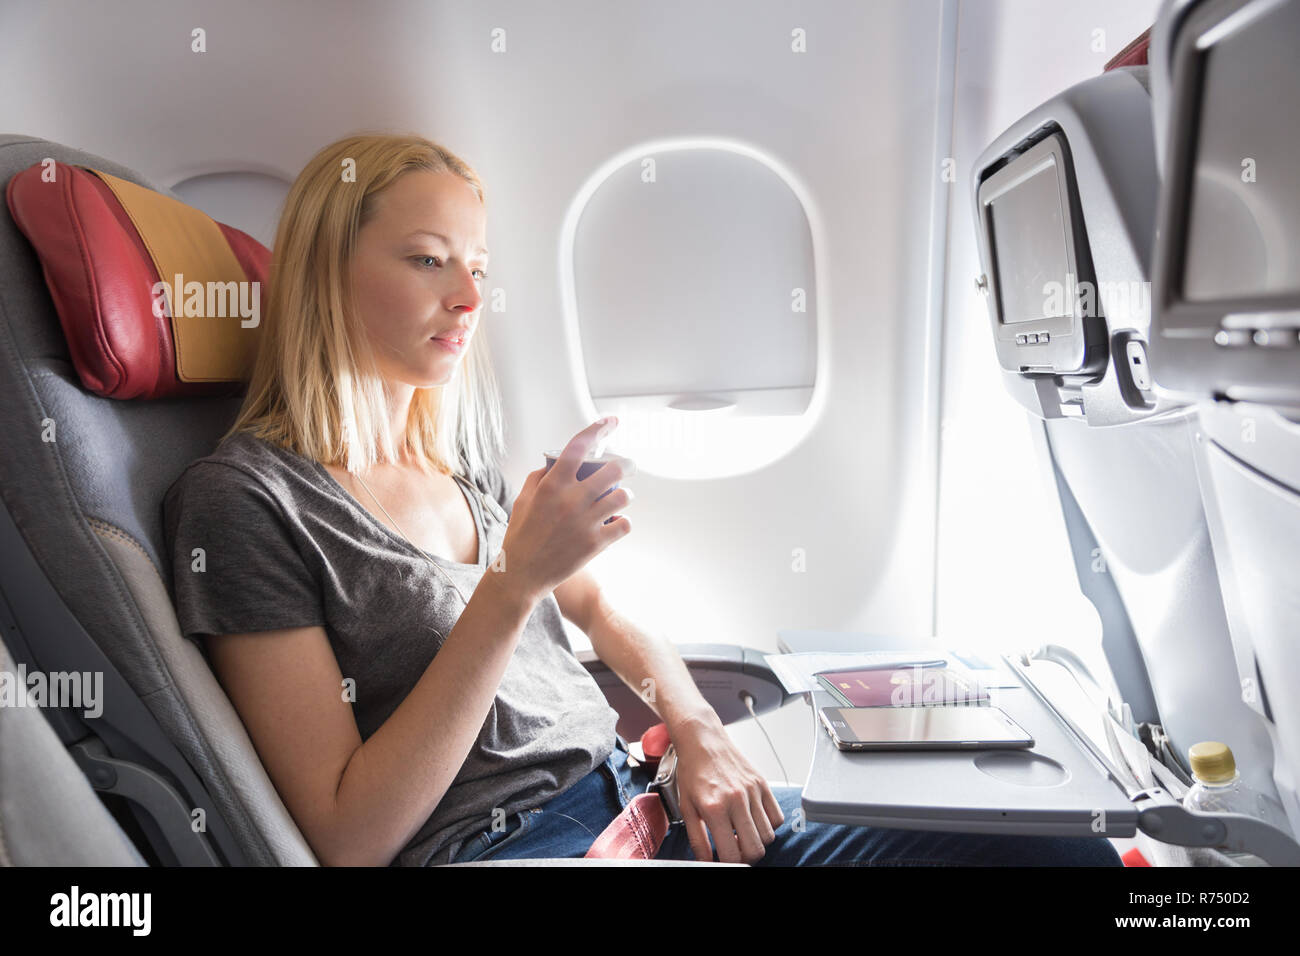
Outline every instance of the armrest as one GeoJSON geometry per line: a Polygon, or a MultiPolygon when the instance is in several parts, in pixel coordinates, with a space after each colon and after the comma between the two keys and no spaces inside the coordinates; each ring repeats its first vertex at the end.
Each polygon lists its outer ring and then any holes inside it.
{"type": "MultiPolygon", "coordinates": [[[[740,694],[747,692],[752,698],[754,713],[759,714],[779,708],[789,701],[790,696],[764,659],[764,652],[737,645],[711,643],[677,644],[677,649],[701,693],[718,714],[723,724],[728,724],[751,715],[740,694]]],[[[619,713],[617,732],[630,742],[638,741],[647,728],[660,722],[660,718],[642,701],[640,695],[624,684],[620,677],[590,650],[584,650],[576,655],[599,685],[613,709],[619,713]]]]}

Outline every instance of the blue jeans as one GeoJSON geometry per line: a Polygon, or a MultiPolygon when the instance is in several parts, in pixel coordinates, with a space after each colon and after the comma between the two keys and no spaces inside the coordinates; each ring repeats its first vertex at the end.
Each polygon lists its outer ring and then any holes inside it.
{"type": "MultiPolygon", "coordinates": [[[[909,830],[822,823],[804,820],[798,833],[791,826],[804,815],[800,811],[801,787],[772,787],[785,818],[757,866],[803,866],[826,865],[881,866],[1122,866],[1118,854],[1105,838],[990,835],[909,830]]],[[[513,813],[503,830],[468,836],[453,862],[530,858],[582,858],[596,838],[637,793],[644,792],[652,776],[642,767],[630,767],[620,743],[603,764],[565,791],[538,807],[513,813]]],[[[684,825],[672,825],[656,859],[695,860],[684,825]]]]}

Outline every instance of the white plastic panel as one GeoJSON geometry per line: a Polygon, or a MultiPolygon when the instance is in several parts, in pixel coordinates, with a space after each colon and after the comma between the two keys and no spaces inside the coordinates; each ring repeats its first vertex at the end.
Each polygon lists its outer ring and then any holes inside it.
{"type": "Polygon", "coordinates": [[[200,209],[216,220],[244,231],[269,248],[273,247],[275,230],[283,203],[292,183],[281,177],[255,171],[221,171],[189,176],[170,187],[188,203],[200,209]]]}
{"type": "Polygon", "coordinates": [[[1107,428],[1088,428],[1084,422],[1061,419],[1047,422],[1053,451],[1101,549],[1093,564],[1094,573],[1111,575],[1125,606],[1145,662],[1163,728],[1186,766],[1190,746],[1201,741],[1223,741],[1231,747],[1245,783],[1272,798],[1272,747],[1262,722],[1243,700],[1196,472],[1191,424],[1187,416],[1107,428]]]}
{"type": "MultiPolygon", "coordinates": [[[[1212,489],[1221,517],[1226,557],[1233,576],[1228,586],[1236,589],[1233,611],[1241,615],[1240,625],[1256,659],[1273,720],[1276,750],[1273,778],[1294,832],[1300,833],[1300,800],[1296,778],[1300,770],[1300,696],[1296,692],[1295,675],[1300,674],[1300,641],[1296,640],[1300,617],[1300,587],[1296,579],[1297,557],[1300,552],[1300,494],[1241,464],[1214,444],[1207,447],[1205,454],[1212,481],[1212,489]]],[[[1245,778],[1248,767],[1240,767],[1245,778]]]]}

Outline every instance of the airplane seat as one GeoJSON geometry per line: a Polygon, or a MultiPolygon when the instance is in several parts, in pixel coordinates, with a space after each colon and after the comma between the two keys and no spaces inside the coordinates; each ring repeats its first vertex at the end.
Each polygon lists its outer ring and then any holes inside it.
{"type": "Polygon", "coordinates": [[[1158,385],[1196,407],[1195,459],[1234,652],[1232,675],[1242,698],[1269,735],[1276,757],[1271,774],[1292,832],[1300,833],[1300,624],[1300,394],[1300,171],[1294,158],[1300,148],[1300,71],[1294,56],[1300,41],[1300,3],[1295,0],[1164,0],[1152,36],[1151,59],[1157,150],[1163,174],[1157,220],[1162,241],[1156,246],[1153,272],[1151,361],[1158,385]]]}
{"type": "MultiPolygon", "coordinates": [[[[16,681],[0,708],[0,866],[142,866],[146,864],[125,832],[102,804],[36,704],[17,700],[17,692],[26,696],[26,687],[19,692],[16,681]]],[[[0,640],[0,673],[21,673],[3,641],[0,640]]]]}
{"type": "Polygon", "coordinates": [[[1,584],[17,619],[9,648],[30,671],[104,674],[104,713],[90,720],[68,710],[45,713],[96,789],[122,798],[129,814],[120,821],[141,847],[150,846],[161,864],[312,865],[314,855],[278,797],[233,707],[195,644],[182,638],[173,610],[160,504],[165,490],[189,463],[209,453],[240,407],[239,394],[131,401],[106,396],[152,395],[165,386],[164,343],[153,341],[156,323],[148,313],[113,322],[109,312],[149,298],[150,288],[134,271],[148,254],[133,248],[93,179],[41,182],[41,171],[88,167],[151,190],[154,186],[128,168],[85,152],[32,136],[0,135],[0,182],[5,183],[7,215],[0,217],[0,314],[0,390],[4,395],[0,459],[5,508],[0,511],[0,539],[6,564],[1,584]],[[15,220],[31,218],[39,224],[46,241],[63,244],[63,267],[38,252],[15,220]],[[60,326],[74,308],[104,310],[76,329],[60,326]],[[50,288],[62,289],[58,312],[50,288]],[[50,204],[64,215],[47,219],[50,204]]]}
{"type": "MultiPolygon", "coordinates": [[[[1007,390],[1028,413],[1037,452],[1056,484],[1081,588],[1099,612],[1112,730],[1141,741],[1152,760],[1168,770],[1162,783],[1178,798],[1190,783],[1187,749],[1203,739],[1229,742],[1247,783],[1274,799],[1272,746],[1255,713],[1242,701],[1207,521],[1195,475],[1195,408],[1158,389],[1151,375],[1149,282],[1159,180],[1155,154],[1149,67],[1121,66],[1080,82],[1028,113],[994,140],[975,162],[972,185],[982,274],[977,283],[987,300],[997,356],[1007,390]]],[[[1173,846],[1160,848],[1163,863],[1222,863],[1219,854],[1193,854],[1173,846]]],[[[1117,762],[1131,771],[1132,792],[1162,784],[1147,768],[1121,759],[1117,762]]]]}
{"type": "MultiPolygon", "coordinates": [[[[0,613],[10,653],[28,674],[100,676],[100,714],[75,706],[42,707],[47,723],[149,865],[315,865],[319,862],[282,802],[236,712],[196,642],[184,639],[177,623],[161,510],[164,493],[188,464],[210,453],[238,413],[255,347],[256,325],[234,311],[171,315],[156,283],[160,276],[209,289],[226,280],[266,281],[271,253],[246,234],[207,217],[129,168],[75,148],[21,134],[0,134],[0,173],[8,214],[0,217],[0,458],[0,613]]],[[[743,697],[761,714],[790,699],[756,650],[728,645],[681,645],[680,654],[724,724],[749,715],[743,697]]],[[[583,662],[620,715],[619,732],[637,734],[659,719],[640,701],[622,708],[624,687],[595,658],[583,662]]],[[[33,819],[9,795],[30,799],[30,791],[0,787],[0,829],[13,819],[33,819]]],[[[50,794],[49,812],[78,812],[73,800],[50,794]]],[[[104,858],[98,836],[72,863],[104,858]]],[[[28,747],[49,747],[21,726],[28,747]]],[[[83,832],[76,821],[64,820],[70,833],[83,832]]]]}

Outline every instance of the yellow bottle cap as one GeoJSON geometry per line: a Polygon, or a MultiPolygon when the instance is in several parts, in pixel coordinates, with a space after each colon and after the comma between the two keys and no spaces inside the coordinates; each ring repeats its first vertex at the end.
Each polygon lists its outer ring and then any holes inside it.
{"type": "Polygon", "coordinates": [[[1189,758],[1193,774],[1202,781],[1210,783],[1218,783],[1231,780],[1236,771],[1233,755],[1229,747],[1222,742],[1209,741],[1196,743],[1189,750],[1189,758]]]}

